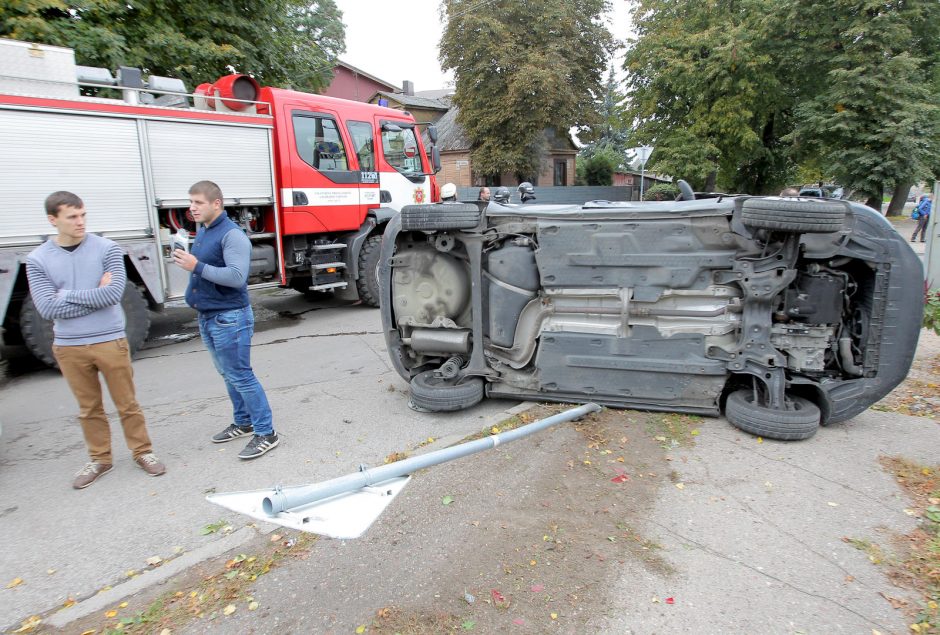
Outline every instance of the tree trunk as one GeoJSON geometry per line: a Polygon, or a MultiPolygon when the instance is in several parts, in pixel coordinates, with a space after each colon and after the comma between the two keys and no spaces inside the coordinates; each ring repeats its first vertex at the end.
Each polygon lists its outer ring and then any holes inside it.
{"type": "Polygon", "coordinates": [[[714,192],[716,188],[717,170],[711,170],[707,175],[704,187],[704,192],[714,192]]]}
{"type": "Polygon", "coordinates": [[[878,190],[872,193],[866,201],[866,205],[876,210],[881,213],[882,209],[883,199],[883,186],[879,186],[878,190]]]}
{"type": "Polygon", "coordinates": [[[908,181],[899,183],[895,188],[894,192],[886,213],[887,216],[900,216],[904,214],[904,206],[908,195],[914,183],[908,181]]]}

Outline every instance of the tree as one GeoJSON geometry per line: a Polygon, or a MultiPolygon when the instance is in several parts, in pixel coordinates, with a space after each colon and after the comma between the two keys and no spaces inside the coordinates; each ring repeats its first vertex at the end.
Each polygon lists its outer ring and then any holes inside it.
{"type": "Polygon", "coordinates": [[[566,131],[571,127],[590,123],[594,114],[593,102],[602,92],[601,78],[613,40],[600,20],[609,5],[606,0],[495,0],[482,7],[479,0],[443,0],[441,11],[448,23],[440,42],[440,60],[445,70],[453,69],[456,86],[453,101],[460,109],[458,119],[471,142],[474,170],[481,174],[513,173],[524,176],[538,174],[545,149],[545,130],[566,131]]]}
{"type": "Polygon", "coordinates": [[[929,33],[928,21],[937,17],[935,0],[898,0],[889,2],[870,0],[788,0],[787,20],[790,30],[783,38],[794,43],[793,52],[815,89],[795,106],[796,128],[790,136],[798,156],[815,155],[840,184],[868,195],[868,205],[880,210],[884,191],[889,187],[902,187],[931,172],[935,164],[940,132],[940,101],[927,82],[931,62],[916,45],[915,33],[929,33]]]}
{"type": "Polygon", "coordinates": [[[599,149],[590,155],[579,160],[579,165],[584,164],[584,184],[592,186],[611,186],[614,172],[620,165],[623,155],[608,147],[599,149]]]}
{"type": "Polygon", "coordinates": [[[596,123],[588,125],[578,130],[577,136],[580,141],[586,144],[579,156],[589,158],[599,151],[608,150],[624,158],[628,150],[628,132],[623,123],[624,96],[614,75],[614,67],[611,65],[602,98],[597,105],[598,117],[596,123]]]}
{"type": "Polygon", "coordinates": [[[328,86],[336,58],[344,49],[344,30],[340,13],[333,0],[267,0],[249,3],[224,0],[209,3],[190,0],[137,0],[130,2],[119,0],[32,0],[0,3],[0,36],[74,48],[78,64],[116,69],[120,65],[140,67],[147,73],[180,78],[191,88],[234,70],[252,75],[262,84],[292,87],[314,92],[328,86]]]}
{"type": "Polygon", "coordinates": [[[651,165],[657,172],[677,175],[708,191],[714,190],[719,182],[724,190],[763,194],[778,189],[788,178],[787,145],[782,139],[791,129],[790,110],[795,92],[783,78],[786,59],[776,54],[784,44],[774,37],[774,0],[741,0],[733,2],[677,2],[670,0],[639,0],[633,13],[638,35],[629,48],[624,65],[628,75],[628,123],[636,128],[631,140],[633,146],[645,143],[657,146],[651,165]]]}

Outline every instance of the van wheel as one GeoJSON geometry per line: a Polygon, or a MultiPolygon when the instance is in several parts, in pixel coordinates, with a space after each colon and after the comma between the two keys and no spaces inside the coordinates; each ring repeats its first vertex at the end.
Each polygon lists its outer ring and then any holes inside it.
{"type": "Polygon", "coordinates": [[[797,396],[787,396],[787,410],[777,410],[760,405],[754,401],[753,390],[742,389],[731,393],[728,397],[725,409],[725,416],[730,423],[741,430],[761,437],[780,440],[801,440],[809,438],[815,434],[820,425],[821,413],[818,407],[807,399],[797,396]]]}
{"type": "MultiPolygon", "coordinates": [[[[53,321],[44,319],[39,313],[30,295],[26,295],[20,314],[20,330],[27,347],[34,356],[49,366],[58,367],[52,349],[54,340],[53,321]]],[[[150,317],[147,301],[141,289],[131,282],[127,282],[122,299],[122,306],[126,319],[125,333],[132,356],[142,347],[149,333],[150,317]]]]}
{"type": "Polygon", "coordinates": [[[455,384],[435,374],[435,370],[429,370],[421,373],[412,378],[410,385],[411,404],[420,410],[435,412],[456,411],[471,407],[482,400],[484,393],[484,383],[482,379],[477,377],[470,378],[459,384],[455,384]]]}
{"type": "Polygon", "coordinates": [[[480,210],[476,204],[445,203],[443,204],[413,205],[404,206],[401,211],[401,221],[402,229],[406,231],[417,230],[431,230],[470,229],[476,227],[479,222],[481,214],[480,210]]]}
{"type": "Polygon", "coordinates": [[[372,307],[378,307],[380,303],[380,290],[377,271],[381,249],[382,235],[375,235],[369,237],[363,245],[360,251],[358,264],[359,274],[356,281],[358,293],[361,301],[365,304],[372,307]]]}
{"type": "Polygon", "coordinates": [[[845,204],[838,202],[798,200],[784,200],[761,198],[751,198],[742,202],[741,219],[745,226],[755,229],[765,229],[797,233],[828,233],[843,229],[846,209],[845,204]]]}

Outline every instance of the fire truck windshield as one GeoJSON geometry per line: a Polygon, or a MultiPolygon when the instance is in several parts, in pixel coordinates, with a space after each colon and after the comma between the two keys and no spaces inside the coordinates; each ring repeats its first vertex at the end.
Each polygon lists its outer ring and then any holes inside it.
{"type": "Polygon", "coordinates": [[[413,128],[403,128],[395,131],[383,130],[382,135],[382,145],[386,162],[402,174],[411,175],[423,173],[423,169],[416,136],[413,128]]]}

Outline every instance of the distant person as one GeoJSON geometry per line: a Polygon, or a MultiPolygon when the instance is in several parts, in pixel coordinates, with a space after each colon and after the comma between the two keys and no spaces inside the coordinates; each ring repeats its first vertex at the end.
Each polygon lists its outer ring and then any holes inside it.
{"type": "Polygon", "coordinates": [[[788,187],[780,192],[779,197],[795,197],[799,196],[799,190],[794,187],[788,187]]]}
{"type": "Polygon", "coordinates": [[[190,211],[198,227],[191,254],[179,249],[173,251],[174,263],[191,274],[185,297],[187,304],[197,310],[200,334],[216,368],[223,379],[233,407],[233,423],[210,439],[215,443],[222,443],[251,435],[248,445],[236,456],[245,460],[258,458],[279,445],[279,438],[274,429],[272,411],[265,393],[250,364],[251,339],[254,331],[254,317],[247,289],[247,278],[250,264],[251,244],[243,230],[230,219],[223,206],[223,195],[218,185],[210,181],[199,181],[189,189],[190,211]]]}
{"type": "Polygon", "coordinates": [[[494,201],[501,204],[505,204],[509,202],[510,198],[510,190],[506,187],[498,187],[492,197],[494,201]]]}
{"type": "Polygon", "coordinates": [[[36,307],[42,317],[53,321],[54,340],[53,352],[60,369],[79,405],[79,419],[90,460],[74,477],[74,489],[84,489],[112,470],[111,432],[103,401],[99,374],[103,376],[120,418],[126,443],[137,465],[151,476],[160,476],[167,470],[153,453],[143,414],[136,398],[129,347],[125,332],[126,319],[121,304],[127,278],[123,250],[111,240],[86,232],[86,213],[83,201],[71,192],[59,191],[51,194],[44,200],[48,221],[56,228],[58,233],[30,253],[26,263],[29,288],[36,307]]]}
{"type": "Polygon", "coordinates": [[[523,204],[536,199],[533,185],[529,182],[523,182],[518,186],[518,190],[520,195],[520,200],[523,204]]]}
{"type": "Polygon", "coordinates": [[[918,222],[909,242],[915,242],[918,233],[920,233],[920,242],[925,242],[925,233],[931,212],[932,204],[931,195],[925,194],[921,196],[920,201],[913,211],[911,217],[918,222]]]}
{"type": "Polygon", "coordinates": [[[457,189],[455,183],[448,182],[443,185],[441,189],[441,196],[442,202],[456,202],[457,189]]]}
{"type": "Polygon", "coordinates": [[[479,189],[478,196],[478,200],[481,201],[486,202],[490,201],[491,193],[489,187],[484,186],[479,189]]]}

